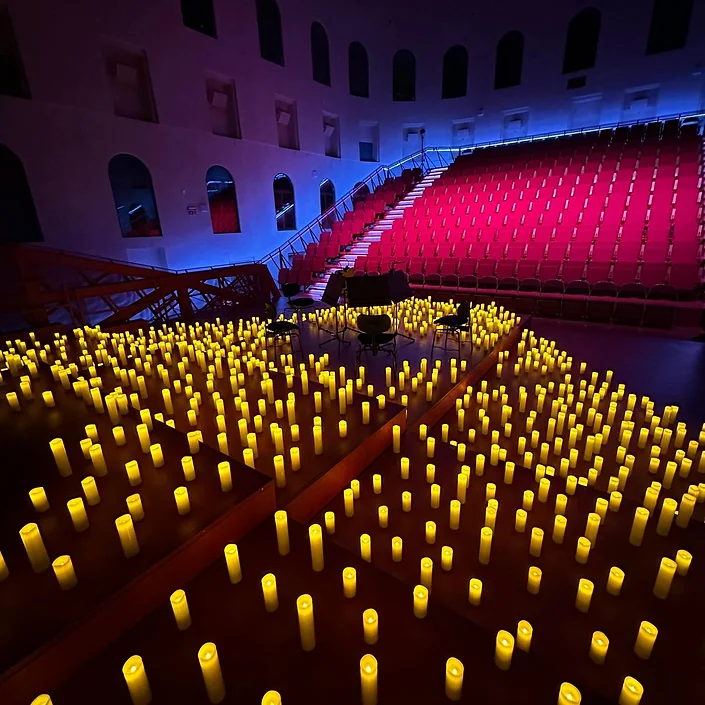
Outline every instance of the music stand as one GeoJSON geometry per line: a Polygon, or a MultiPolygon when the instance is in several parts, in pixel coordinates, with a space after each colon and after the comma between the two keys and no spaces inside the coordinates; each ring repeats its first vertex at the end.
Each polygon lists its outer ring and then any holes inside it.
{"type": "Polygon", "coordinates": [[[345,340],[345,333],[349,330],[354,330],[347,325],[348,318],[347,313],[348,300],[347,291],[347,283],[350,278],[345,276],[345,270],[337,270],[330,276],[325,289],[321,297],[321,301],[332,307],[336,307],[341,296],[343,297],[344,317],[345,322],[343,327],[340,328],[337,312],[335,315],[335,330],[331,331],[321,327],[321,330],[330,335],[330,339],[325,341],[318,346],[322,347],[337,339],[339,346],[341,343],[350,344],[350,341],[345,340]]]}
{"type": "Polygon", "coordinates": [[[398,328],[399,323],[397,305],[401,302],[413,296],[413,292],[405,273],[401,270],[392,270],[389,275],[389,283],[390,295],[394,308],[394,317],[397,336],[402,337],[411,342],[415,342],[415,338],[408,335],[399,333],[398,328]]]}

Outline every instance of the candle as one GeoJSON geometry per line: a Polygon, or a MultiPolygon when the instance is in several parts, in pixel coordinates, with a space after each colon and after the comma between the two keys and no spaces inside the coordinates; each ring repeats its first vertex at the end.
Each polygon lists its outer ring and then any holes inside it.
{"type": "MultiPolygon", "coordinates": [[[[187,433],[187,437],[189,446],[189,451],[191,454],[195,454],[199,452],[202,435],[200,431],[193,431],[187,433]]],[[[149,442],[149,437],[147,436],[146,440],[147,450],[143,449],[144,453],[148,451],[150,443],[149,442]]],[[[140,442],[142,445],[142,438],[140,438],[140,442]]],[[[140,428],[138,425],[138,429],[140,428]]]]}
{"type": "Polygon", "coordinates": [[[325,522],[326,532],[329,534],[335,534],[335,514],[331,511],[327,511],[324,516],[325,522]]]}
{"type": "Polygon", "coordinates": [[[612,567],[609,572],[607,584],[606,588],[608,593],[614,596],[618,596],[621,591],[625,575],[624,571],[617,567],[612,567]]]}
{"type": "Polygon", "coordinates": [[[131,515],[127,514],[118,517],[115,522],[123,551],[126,558],[132,557],[138,554],[140,550],[131,515]]]}
{"type": "Polygon", "coordinates": [[[635,654],[640,658],[646,660],[650,658],[658,633],[657,627],[648,621],[642,621],[640,625],[635,644],[634,649],[635,654]]]}
{"type": "Polygon", "coordinates": [[[162,467],[164,464],[164,458],[161,446],[158,442],[154,444],[150,445],[149,451],[155,468],[162,467]]]}
{"type": "Polygon", "coordinates": [[[497,634],[496,640],[495,657],[495,663],[503,672],[510,669],[514,646],[514,638],[512,634],[504,630],[500,630],[497,634]]]}
{"type": "Polygon", "coordinates": [[[75,498],[67,501],[67,506],[74,527],[76,531],[80,532],[89,528],[89,521],[82,498],[75,498]]]}
{"type": "Polygon", "coordinates": [[[402,560],[403,542],[402,537],[394,537],[392,540],[392,558],[394,562],[399,562],[402,560]]]}
{"type": "Polygon", "coordinates": [[[349,518],[354,515],[354,496],[352,488],[346,488],[343,493],[344,503],[344,510],[345,516],[349,518]]]}
{"type": "Polygon", "coordinates": [[[198,652],[198,658],[202,673],[208,697],[210,703],[214,704],[222,702],[225,696],[225,687],[218,657],[216,645],[212,642],[208,642],[201,647],[198,652]]]}
{"type": "Polygon", "coordinates": [[[433,562],[430,558],[426,557],[421,559],[420,568],[420,584],[426,587],[430,593],[432,586],[433,562]]]}
{"type": "Polygon", "coordinates": [[[618,511],[621,505],[622,497],[622,493],[616,490],[610,492],[610,497],[608,506],[610,511],[614,512],[618,511]]]}
{"type": "Polygon", "coordinates": [[[363,613],[363,630],[365,643],[369,645],[373,645],[377,643],[378,639],[378,615],[375,609],[366,609],[363,613]]]}
{"type": "Polygon", "coordinates": [[[405,480],[409,479],[409,457],[402,457],[400,460],[400,469],[401,479],[405,480]]]}
{"type": "Polygon", "coordinates": [[[592,661],[597,664],[604,664],[609,646],[609,639],[602,631],[595,631],[592,636],[589,654],[592,661]]]}
{"type": "Polygon", "coordinates": [[[418,618],[423,618],[426,616],[428,607],[428,589],[422,585],[417,585],[414,589],[413,610],[414,616],[418,618]]]}
{"type": "Polygon", "coordinates": [[[280,510],[275,513],[275,524],[277,537],[278,551],[281,556],[289,555],[290,550],[290,545],[288,527],[288,521],[287,512],[283,510],[280,510]]]}
{"type": "Polygon", "coordinates": [[[426,440],[426,454],[428,458],[434,458],[435,454],[435,438],[429,436],[426,440]]]}
{"type": "Polygon", "coordinates": [[[580,579],[576,596],[576,607],[580,612],[587,613],[589,609],[594,588],[594,584],[589,580],[585,579],[580,579]]]}
{"type": "Polygon", "coordinates": [[[179,589],[171,594],[170,599],[171,605],[178,629],[182,631],[186,630],[191,624],[191,619],[190,612],[185,592],[185,590],[179,589]]]}
{"type": "Polygon", "coordinates": [[[522,507],[516,511],[515,522],[515,530],[520,533],[524,533],[526,528],[527,518],[527,512],[522,507]]]}
{"type": "Polygon", "coordinates": [[[20,530],[20,536],[34,572],[39,573],[49,568],[50,560],[43,541],[39,528],[36,523],[29,523],[20,530]]]}
{"type": "Polygon", "coordinates": [[[277,487],[281,488],[286,486],[286,480],[284,459],[283,455],[275,455],[273,459],[274,470],[275,474],[275,479],[277,487]]]}
{"type": "Polygon", "coordinates": [[[576,561],[581,564],[586,564],[588,560],[592,544],[588,538],[584,537],[580,537],[577,542],[576,553],[576,561]]]}
{"type": "Polygon", "coordinates": [[[686,492],[682,497],[677,516],[675,522],[678,527],[683,528],[687,528],[694,511],[696,501],[696,497],[686,492]]]}
{"type": "Polygon", "coordinates": [[[504,480],[504,484],[512,484],[514,475],[515,465],[512,461],[508,461],[505,463],[504,480]]]}
{"type": "Polygon", "coordinates": [[[661,599],[666,599],[669,593],[673,579],[677,566],[676,562],[665,556],[661,561],[654,587],[653,592],[655,596],[661,599]]]}
{"type": "Polygon", "coordinates": [[[175,488],[174,495],[178,513],[183,516],[189,513],[191,509],[189,497],[187,488],[183,486],[175,488]]]}
{"type": "Polygon", "coordinates": [[[275,612],[278,608],[279,604],[276,580],[274,574],[268,572],[261,580],[263,594],[266,612],[275,612]]]}
{"type": "Polygon", "coordinates": [[[309,527],[309,537],[312,565],[312,569],[316,572],[322,571],[324,566],[324,559],[322,539],[322,530],[320,524],[314,524],[309,527]]]}
{"type": "Polygon", "coordinates": [[[431,521],[427,521],[425,525],[425,539],[428,544],[434,544],[436,539],[436,526],[435,522],[431,521]]]}
{"type": "Polygon", "coordinates": [[[644,692],[643,686],[637,680],[630,676],[626,676],[624,680],[618,703],[618,705],[639,705],[644,692]]]}
{"type": "Polygon", "coordinates": [[[666,498],[663,502],[657,525],[656,532],[662,536],[668,536],[673,521],[674,515],[678,505],[674,499],[670,498],[666,498]]]}
{"type": "Polygon", "coordinates": [[[321,455],[323,452],[322,426],[314,426],[313,429],[314,447],[314,451],[315,455],[321,455]]]}
{"type": "Polygon", "coordinates": [[[443,546],[441,553],[441,564],[442,570],[447,572],[452,569],[453,557],[453,551],[452,547],[448,546],[443,546]]]}
{"type": "Polygon", "coordinates": [[[345,598],[353,598],[356,594],[356,572],[355,568],[349,567],[344,569],[342,573],[343,581],[343,590],[345,598]]]}
{"type": "Polygon", "coordinates": [[[482,588],[482,581],[476,578],[471,578],[469,581],[469,603],[474,606],[479,606],[481,602],[482,588]]]}
{"type": "Polygon", "coordinates": [[[304,651],[312,651],[315,647],[315,633],[313,609],[312,597],[308,594],[303,594],[297,598],[297,608],[301,646],[304,651]]]}
{"type": "Polygon", "coordinates": [[[379,474],[373,474],[373,492],[376,494],[381,494],[382,488],[382,476],[379,474]]]}
{"type": "Polygon", "coordinates": [[[492,529],[488,527],[481,528],[480,537],[479,562],[485,565],[489,564],[493,533],[492,529]]]}
{"type": "Polygon", "coordinates": [[[649,516],[649,510],[644,507],[638,507],[635,511],[633,522],[629,538],[630,545],[641,546],[649,516]]]}
{"type": "Polygon", "coordinates": [[[523,494],[523,499],[522,508],[527,512],[532,510],[533,506],[534,495],[533,491],[529,490],[525,490],[523,494]]]}
{"type": "Polygon", "coordinates": [[[387,528],[388,524],[388,507],[385,505],[381,505],[378,509],[378,520],[380,528],[387,528]]]}
{"type": "Polygon", "coordinates": [[[541,553],[544,533],[543,530],[538,527],[534,527],[531,532],[530,547],[530,554],[535,557],[540,557],[541,553]]]}
{"type": "Polygon", "coordinates": [[[412,497],[411,492],[405,490],[402,494],[402,510],[405,512],[411,512],[411,503],[412,497]]]}
{"type": "Polygon", "coordinates": [[[378,667],[376,658],[372,654],[367,654],[362,657],[360,661],[360,677],[361,683],[362,705],[377,705],[377,681],[378,667]]]}
{"type": "Polygon", "coordinates": [[[62,438],[56,438],[51,440],[49,445],[61,477],[67,477],[72,474],[72,470],[64,445],[62,438]]]}
{"type": "Polygon", "coordinates": [[[528,569],[527,586],[527,591],[530,593],[535,595],[539,593],[542,577],[542,570],[537,567],[533,566],[528,569]]]}
{"type": "Polygon", "coordinates": [[[9,570],[7,566],[6,562],[1,552],[0,554],[0,582],[6,579],[9,575],[9,570]]]}
{"type": "Polygon", "coordinates": [[[229,578],[231,583],[236,584],[242,580],[242,572],[238,548],[236,544],[232,543],[225,546],[224,552],[229,578]]]}
{"type": "Polygon", "coordinates": [[[133,520],[134,521],[140,521],[145,517],[140,495],[138,494],[134,494],[126,497],[126,505],[129,513],[133,520]]]}
{"type": "Polygon", "coordinates": [[[683,576],[687,575],[689,569],[692,561],[692,554],[685,550],[682,549],[677,551],[676,558],[676,570],[678,575],[683,576]]]}
{"type": "Polygon", "coordinates": [[[530,651],[533,629],[532,625],[527,620],[519,620],[517,629],[516,646],[521,650],[528,652],[530,651]]]}
{"type": "Polygon", "coordinates": [[[276,691],[271,690],[266,692],[261,701],[261,705],[282,705],[281,695],[276,691]]]}
{"type": "Polygon", "coordinates": [[[567,682],[563,682],[561,685],[559,690],[558,705],[580,705],[582,698],[581,694],[577,687],[567,682]]]}
{"type": "Polygon", "coordinates": [[[129,690],[133,705],[148,705],[152,699],[152,694],[145,670],[142,658],[138,655],[134,655],[125,662],[122,668],[122,672],[129,690]]]}
{"type": "Polygon", "coordinates": [[[58,557],[53,561],[52,566],[59,585],[62,590],[71,590],[77,583],[77,579],[71,558],[67,555],[63,555],[58,557]]]}
{"type": "Polygon", "coordinates": [[[441,489],[440,485],[434,483],[431,487],[430,498],[430,504],[431,508],[435,509],[439,508],[440,502],[440,497],[441,489]]]}
{"type": "Polygon", "coordinates": [[[464,671],[464,667],[461,661],[454,657],[450,657],[446,663],[445,693],[447,698],[452,701],[460,701],[462,694],[462,690],[464,671]]]}
{"type": "Polygon", "coordinates": [[[29,491],[29,496],[35,510],[39,513],[47,511],[50,507],[45,489],[42,487],[37,487],[29,491]]]}
{"type": "Polygon", "coordinates": [[[364,533],[360,537],[360,550],[361,558],[367,562],[371,562],[371,539],[369,534],[364,533]]]}

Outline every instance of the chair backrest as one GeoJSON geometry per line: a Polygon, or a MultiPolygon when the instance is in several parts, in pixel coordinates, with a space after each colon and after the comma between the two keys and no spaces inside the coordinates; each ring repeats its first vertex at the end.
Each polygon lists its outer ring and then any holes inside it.
{"type": "Polygon", "coordinates": [[[301,289],[300,284],[291,282],[293,283],[287,283],[282,285],[282,292],[285,297],[289,299],[299,293],[301,289]]]}
{"type": "Polygon", "coordinates": [[[384,333],[390,329],[392,324],[390,316],[386,314],[372,315],[362,314],[357,317],[357,326],[361,332],[373,335],[378,335],[384,333]]]}
{"type": "Polygon", "coordinates": [[[470,312],[471,307],[469,302],[463,301],[457,306],[456,314],[465,321],[469,320],[470,312]]]}
{"type": "Polygon", "coordinates": [[[275,320],[277,316],[276,308],[272,303],[267,302],[266,301],[264,305],[266,317],[271,321],[275,320]]]}

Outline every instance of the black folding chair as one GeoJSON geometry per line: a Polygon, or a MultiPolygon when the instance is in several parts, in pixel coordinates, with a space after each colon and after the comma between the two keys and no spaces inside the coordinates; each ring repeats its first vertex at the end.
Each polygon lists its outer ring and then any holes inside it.
{"type": "Polygon", "coordinates": [[[274,350],[274,361],[276,365],[278,358],[277,349],[285,346],[287,335],[291,341],[291,350],[294,354],[293,338],[297,338],[299,351],[303,361],[304,353],[299,326],[291,320],[282,319],[277,321],[277,315],[275,307],[270,303],[265,303],[265,309],[266,315],[269,321],[266,325],[266,346],[268,349],[271,339],[274,350]]]}
{"type": "Polygon", "coordinates": [[[283,284],[281,288],[282,293],[287,300],[287,306],[284,310],[285,314],[287,310],[296,312],[300,314],[307,309],[312,309],[315,305],[314,299],[308,296],[299,296],[302,290],[297,282],[283,284]]]}
{"type": "Polygon", "coordinates": [[[357,326],[360,332],[358,336],[358,345],[356,356],[358,366],[363,352],[368,351],[374,356],[381,352],[388,354],[392,357],[393,367],[396,371],[396,341],[397,333],[392,330],[392,321],[390,316],[386,314],[372,315],[361,314],[357,318],[357,326]]]}
{"type": "Polygon", "coordinates": [[[436,345],[436,335],[439,333],[444,336],[444,344],[442,350],[448,351],[448,340],[449,336],[456,341],[458,356],[460,353],[462,332],[469,332],[469,320],[471,307],[469,302],[461,302],[458,306],[455,314],[450,314],[439,318],[434,321],[435,329],[432,341],[431,357],[433,355],[435,347],[441,347],[436,345]]]}

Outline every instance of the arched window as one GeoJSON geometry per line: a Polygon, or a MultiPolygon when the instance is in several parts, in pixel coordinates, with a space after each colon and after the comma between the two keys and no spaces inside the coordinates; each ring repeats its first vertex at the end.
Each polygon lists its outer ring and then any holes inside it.
{"type": "Polygon", "coordinates": [[[652,54],[679,49],[686,46],[694,2],[694,0],[654,0],[646,52],[648,54],[652,54]]]}
{"type": "Polygon", "coordinates": [[[595,65],[599,40],[601,17],[600,11],[594,8],[585,8],[576,14],[571,20],[568,26],[564,56],[563,69],[563,74],[589,69],[595,65]]]}
{"type": "Polygon", "coordinates": [[[2,218],[0,225],[0,242],[7,243],[41,242],[43,238],[33,199],[22,162],[13,152],[4,146],[0,145],[0,211],[2,218]]]}
{"type": "Polygon", "coordinates": [[[206,179],[207,192],[213,232],[217,234],[226,233],[240,233],[240,227],[239,216],[234,181],[229,171],[221,166],[213,166],[207,170],[206,179]]]}
{"type": "Polygon", "coordinates": [[[524,38],[521,32],[515,30],[509,32],[502,37],[497,45],[495,69],[495,89],[502,89],[520,85],[522,77],[524,38]]]}
{"type": "Polygon", "coordinates": [[[185,26],[214,38],[217,38],[215,16],[213,4],[213,0],[181,0],[182,19],[185,26]]]}
{"type": "Polygon", "coordinates": [[[442,99],[449,99],[467,96],[468,54],[465,46],[457,45],[452,47],[445,53],[443,61],[442,90],[442,99]]]}
{"type": "Polygon", "coordinates": [[[266,60],[284,67],[283,39],[280,12],[276,0],[256,0],[257,22],[261,57],[266,60]]]}
{"type": "Polygon", "coordinates": [[[296,230],[295,198],[294,195],[294,188],[290,178],[286,174],[280,173],[275,176],[273,184],[277,231],[296,230]]]}
{"type": "Polygon", "coordinates": [[[349,65],[349,93],[354,96],[369,98],[369,69],[368,56],[366,50],[362,44],[358,42],[352,42],[349,47],[348,57],[349,65]]]}
{"type": "Polygon", "coordinates": [[[367,197],[370,193],[369,187],[362,182],[357,182],[354,187],[354,192],[352,198],[353,204],[357,204],[359,202],[365,201],[367,197]]]}
{"type": "Polygon", "coordinates": [[[330,179],[324,179],[320,185],[320,210],[321,215],[335,204],[335,187],[333,183],[330,179]]]}
{"type": "Polygon", "coordinates": [[[151,176],[146,166],[137,158],[128,154],[118,154],[111,159],[108,168],[108,172],[121,231],[123,237],[146,237],[162,235],[151,176]]]}
{"type": "Polygon", "coordinates": [[[311,26],[310,40],[311,44],[312,66],[313,80],[324,85],[331,86],[331,81],[329,50],[329,46],[327,34],[323,26],[319,22],[314,22],[311,26]]]}
{"type": "Polygon", "coordinates": [[[415,101],[416,74],[416,63],[414,54],[408,50],[400,50],[394,55],[393,62],[393,101],[415,101]]]}

